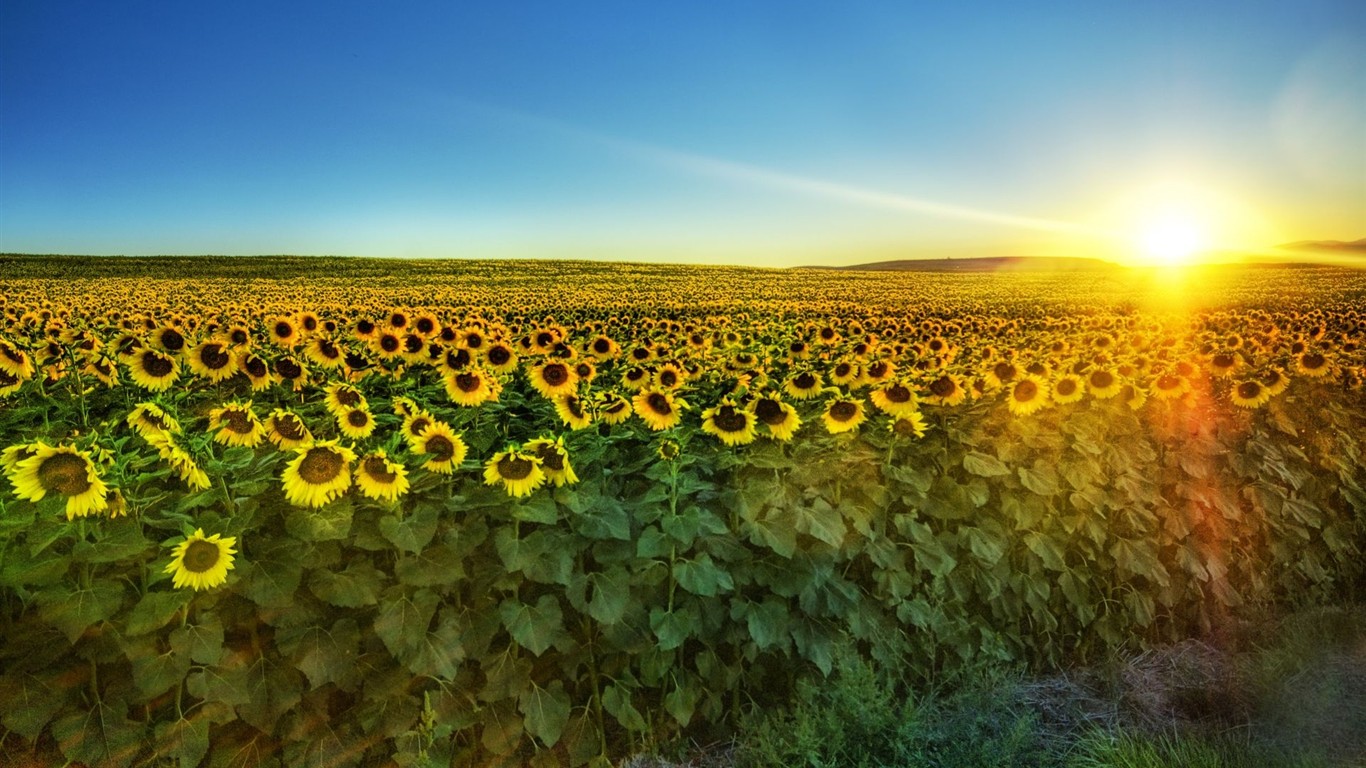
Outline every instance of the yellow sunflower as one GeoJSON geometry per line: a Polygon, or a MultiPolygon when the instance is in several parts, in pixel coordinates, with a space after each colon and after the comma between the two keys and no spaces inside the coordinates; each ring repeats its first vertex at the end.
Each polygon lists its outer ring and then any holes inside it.
{"type": "Polygon", "coordinates": [[[336,416],[336,421],[340,432],[345,436],[354,440],[362,440],[368,437],[374,432],[376,425],[373,415],[365,407],[354,407],[349,410],[336,416]]]}
{"type": "Polygon", "coordinates": [[[207,490],[210,486],[209,478],[189,453],[175,443],[173,435],[166,432],[151,432],[144,436],[148,443],[157,449],[159,454],[176,472],[179,478],[192,490],[207,490]]]}
{"type": "Polygon", "coordinates": [[[1296,371],[1301,375],[1312,378],[1320,378],[1331,372],[1331,366],[1329,358],[1321,352],[1313,350],[1308,350],[1296,356],[1294,362],[1296,371]]]}
{"type": "Polygon", "coordinates": [[[702,414],[702,430],[717,437],[724,443],[731,446],[747,444],[756,440],[756,418],[753,413],[738,407],[730,399],[725,399],[715,407],[705,410],[702,414]]]}
{"type": "Polygon", "coordinates": [[[238,368],[249,380],[253,391],[260,391],[269,387],[274,381],[274,377],[264,359],[252,352],[248,348],[244,348],[239,352],[238,363],[238,368]]]}
{"type": "Polygon", "coordinates": [[[188,342],[179,329],[169,325],[160,328],[152,334],[151,340],[153,344],[170,355],[174,356],[180,354],[186,347],[188,342]]]}
{"type": "Polygon", "coordinates": [[[1076,402],[1082,399],[1085,394],[1085,384],[1082,378],[1077,374],[1069,373],[1061,376],[1053,383],[1052,396],[1053,402],[1060,404],[1066,404],[1076,402]]]}
{"type": "Polygon", "coordinates": [[[1291,379],[1280,368],[1272,368],[1260,377],[1259,381],[1267,390],[1271,397],[1278,396],[1288,388],[1291,379]]]}
{"type": "Polygon", "coordinates": [[[1259,382],[1255,380],[1244,380],[1235,385],[1230,392],[1230,396],[1234,405],[1243,408],[1253,409],[1261,407],[1267,403],[1272,397],[1270,390],[1259,382]]]}
{"type": "Polygon", "coordinates": [[[549,438],[539,438],[526,444],[524,450],[534,455],[540,462],[540,468],[548,480],[558,487],[577,483],[578,479],[571,466],[568,453],[564,445],[564,436],[553,439],[549,438]]]}
{"type": "Polygon", "coordinates": [[[681,419],[681,411],[688,407],[686,403],[672,393],[646,389],[638,393],[633,399],[635,413],[653,430],[658,431],[670,428],[678,424],[681,419]]]}
{"type": "Polygon", "coordinates": [[[545,397],[552,400],[556,397],[573,393],[576,383],[576,378],[571,366],[566,363],[558,361],[549,361],[528,369],[527,374],[533,387],[545,397]]]}
{"type": "Polygon", "coordinates": [[[875,407],[891,416],[898,417],[913,413],[918,411],[918,400],[914,392],[902,382],[894,382],[884,386],[876,388],[870,393],[869,398],[875,407]]]}
{"type": "Polygon", "coordinates": [[[25,380],[33,377],[35,369],[32,359],[28,353],[7,341],[0,340],[0,371],[4,371],[14,378],[25,380]]]}
{"type": "Polygon", "coordinates": [[[259,419],[251,409],[251,400],[244,403],[229,403],[220,408],[212,409],[209,416],[209,430],[214,432],[214,441],[224,445],[255,447],[265,438],[266,431],[259,419]]]}
{"type": "Polygon", "coordinates": [[[145,402],[138,405],[131,411],[126,419],[126,423],[141,436],[145,438],[152,432],[166,432],[177,434],[181,432],[181,424],[157,404],[150,402],[145,402]]]}
{"type": "Polygon", "coordinates": [[[349,449],[338,445],[336,441],[308,443],[296,449],[296,455],[286,466],[282,474],[282,480],[285,496],[292,505],[307,507],[320,507],[345,493],[350,488],[352,480],[350,466],[356,455],[349,449]]]}
{"type": "Polygon", "coordinates": [[[212,382],[220,382],[234,375],[237,370],[236,360],[225,342],[214,339],[210,339],[194,347],[185,357],[186,364],[195,374],[212,382]]]}
{"type": "Polygon", "coordinates": [[[849,386],[861,378],[862,372],[859,364],[846,360],[838,362],[828,373],[828,377],[831,384],[837,386],[849,386]]]}
{"type": "Polygon", "coordinates": [[[173,577],[173,586],[178,589],[189,587],[197,591],[219,587],[227,581],[228,571],[233,569],[236,537],[221,537],[220,533],[206,537],[202,528],[197,530],[174,548],[172,560],[163,571],[173,577]]]}
{"type": "Polygon", "coordinates": [[[174,383],[179,373],[179,365],[176,359],[153,348],[142,348],[124,360],[129,369],[132,380],[143,388],[153,392],[165,391],[174,383]]]}
{"type": "Polygon", "coordinates": [[[416,409],[405,416],[401,428],[402,435],[409,446],[416,450],[422,435],[437,422],[434,416],[424,410],[416,409]]]}
{"type": "Polygon", "coordinates": [[[265,424],[266,436],[271,443],[282,450],[291,450],[313,441],[313,436],[299,416],[285,409],[277,408],[272,411],[265,424]]]}
{"type": "Polygon", "coordinates": [[[334,417],[338,417],[356,408],[367,408],[368,404],[362,392],[356,387],[346,383],[336,382],[326,387],[325,392],[324,404],[327,409],[334,417]]]}
{"type": "Polygon", "coordinates": [[[829,433],[834,434],[848,432],[857,428],[867,417],[861,400],[849,398],[837,398],[830,401],[822,415],[822,419],[829,433]]]}
{"type": "Polygon", "coordinates": [[[502,485],[510,497],[527,497],[547,479],[541,467],[541,460],[533,453],[522,451],[513,446],[502,452],[497,453],[486,462],[484,474],[485,484],[492,486],[502,485]]]}
{"type": "Polygon", "coordinates": [[[1151,389],[1151,394],[1159,400],[1169,400],[1177,398],[1185,394],[1191,390],[1190,382],[1185,378],[1173,372],[1161,374],[1154,379],[1151,389]]]}
{"type": "Polygon", "coordinates": [[[810,371],[802,371],[788,378],[784,385],[784,391],[790,396],[798,400],[810,399],[818,395],[822,386],[819,377],[810,371]]]}
{"type": "Polygon", "coordinates": [[[516,368],[518,364],[518,358],[512,347],[504,343],[499,342],[489,345],[484,351],[483,356],[490,370],[497,374],[505,374],[516,368]]]}
{"type": "Polygon", "coordinates": [[[755,401],[753,411],[756,419],[771,438],[781,441],[790,440],[802,422],[793,405],[782,401],[776,394],[762,397],[755,401]]]}
{"type": "Polygon", "coordinates": [[[684,383],[686,375],[680,368],[672,363],[666,363],[656,370],[653,377],[653,384],[656,389],[671,391],[675,390],[684,383]]]}
{"type": "Polygon", "coordinates": [[[586,408],[582,398],[573,393],[553,399],[557,414],[563,423],[575,430],[586,428],[592,424],[592,413],[586,408]]]}
{"type": "Polygon", "coordinates": [[[900,437],[911,437],[920,438],[924,437],[927,427],[922,414],[916,410],[893,420],[889,425],[889,431],[894,435],[900,437]]]}
{"type": "Polygon", "coordinates": [[[394,501],[408,492],[409,486],[406,467],[389,459],[384,450],[378,450],[361,459],[356,469],[355,480],[362,494],[371,499],[394,501]]]}
{"type": "Polygon", "coordinates": [[[1086,379],[1087,388],[1094,399],[1108,399],[1118,395],[1123,385],[1121,381],[1114,371],[1102,368],[1090,372],[1086,379]]]}
{"type": "Polygon", "coordinates": [[[1033,414],[1045,406],[1049,400],[1049,394],[1047,388],[1042,379],[1032,373],[1024,373],[1010,380],[1006,387],[1008,407],[1011,413],[1017,416],[1025,416],[1033,414]]]}
{"type": "Polygon", "coordinates": [[[961,404],[968,396],[967,390],[960,378],[950,374],[944,374],[932,380],[928,386],[928,393],[925,399],[926,403],[945,406],[955,406],[961,404]]]}
{"type": "Polygon", "coordinates": [[[29,445],[30,455],[14,464],[9,476],[17,497],[35,502],[42,500],[49,492],[66,497],[66,515],[68,520],[107,510],[107,488],[97,471],[95,464],[88,455],[71,446],[52,447],[42,443],[29,445]]]}
{"type": "Polygon", "coordinates": [[[414,451],[432,457],[422,465],[424,469],[443,474],[452,474],[463,463],[468,451],[466,443],[444,422],[433,422],[413,444],[414,451]]]}
{"type": "Polygon", "coordinates": [[[597,394],[593,400],[591,412],[595,418],[604,423],[611,425],[622,423],[629,418],[633,411],[631,401],[616,392],[606,391],[597,394]]]}
{"type": "Polygon", "coordinates": [[[463,370],[448,372],[442,376],[447,394],[451,401],[462,406],[475,407],[498,398],[498,381],[490,374],[478,367],[472,366],[463,370]]]}

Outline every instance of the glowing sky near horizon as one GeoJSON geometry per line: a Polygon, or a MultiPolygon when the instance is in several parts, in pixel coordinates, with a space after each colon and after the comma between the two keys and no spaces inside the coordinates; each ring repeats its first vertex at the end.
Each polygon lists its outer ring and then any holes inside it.
{"type": "Polygon", "coordinates": [[[1006,255],[1121,256],[1174,210],[1196,223],[1211,248],[1263,248],[1285,241],[1366,237],[1366,5],[1313,0],[1294,3],[793,4],[505,3],[0,3],[0,251],[80,253],[287,253],[433,257],[556,257],[787,265],[855,263],[889,258],[1006,255]]]}

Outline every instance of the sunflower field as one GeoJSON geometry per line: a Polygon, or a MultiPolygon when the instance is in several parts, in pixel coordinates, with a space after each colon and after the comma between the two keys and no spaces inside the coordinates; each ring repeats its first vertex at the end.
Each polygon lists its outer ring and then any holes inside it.
{"type": "Polygon", "coordinates": [[[407,262],[349,259],[102,259],[0,256],[0,756],[48,755],[91,766],[604,765],[648,743],[724,725],[830,671],[838,653],[904,666],[926,680],[969,663],[999,659],[1048,670],[1193,636],[1215,635],[1250,615],[1361,599],[1366,585],[1366,272],[1327,268],[1214,268],[1179,287],[1134,270],[992,274],[885,273],[540,262],[407,262]]]}

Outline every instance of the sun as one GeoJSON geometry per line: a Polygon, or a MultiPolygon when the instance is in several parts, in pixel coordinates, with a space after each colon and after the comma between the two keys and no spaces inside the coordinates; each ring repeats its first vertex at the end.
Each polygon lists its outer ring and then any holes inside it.
{"type": "Polygon", "coordinates": [[[1207,227],[1195,216],[1183,210],[1167,210],[1156,213],[1142,224],[1136,235],[1136,249],[1145,262],[1156,265],[1173,266],[1189,263],[1210,247],[1207,227]]]}

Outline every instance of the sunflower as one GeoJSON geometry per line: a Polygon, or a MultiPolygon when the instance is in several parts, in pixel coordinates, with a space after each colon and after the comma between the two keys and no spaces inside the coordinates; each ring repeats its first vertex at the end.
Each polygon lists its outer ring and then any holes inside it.
{"type": "Polygon", "coordinates": [[[789,440],[800,426],[801,421],[795,409],[791,404],[784,402],[776,395],[767,395],[755,401],[753,409],[755,418],[771,438],[781,441],[789,440]]]}
{"type": "Polygon", "coordinates": [[[738,407],[730,399],[725,399],[718,405],[702,412],[702,430],[717,437],[724,443],[731,446],[747,444],[753,442],[756,437],[756,418],[753,413],[738,407]]]}
{"type": "Polygon", "coordinates": [[[108,488],[98,474],[95,464],[88,455],[71,446],[49,446],[40,442],[29,446],[30,455],[14,464],[8,475],[17,497],[35,502],[42,500],[49,492],[66,497],[66,515],[68,520],[107,510],[108,488]]]}
{"type": "Polygon", "coordinates": [[[335,416],[339,431],[345,436],[354,440],[362,440],[368,437],[374,432],[376,424],[373,416],[367,408],[361,407],[354,407],[346,412],[335,416]]]}
{"type": "Polygon", "coordinates": [[[841,361],[830,370],[828,375],[830,383],[836,386],[849,386],[860,378],[862,372],[859,365],[850,361],[841,361]]]}
{"type": "Polygon", "coordinates": [[[1089,372],[1086,378],[1087,388],[1092,396],[1097,399],[1108,399],[1118,395],[1123,385],[1121,381],[1114,371],[1103,368],[1089,372]]]}
{"type": "Polygon", "coordinates": [[[620,347],[614,340],[605,335],[599,335],[588,343],[585,350],[585,354],[591,355],[599,360],[606,360],[617,357],[620,353],[620,347]]]}
{"type": "Polygon", "coordinates": [[[184,335],[175,327],[168,325],[160,328],[152,334],[151,340],[153,344],[163,351],[173,356],[182,352],[188,343],[184,335]]]}
{"type": "Polygon", "coordinates": [[[681,419],[681,410],[689,406],[680,398],[676,398],[673,393],[647,389],[639,392],[633,399],[635,413],[642,418],[652,430],[658,431],[670,428],[678,424],[681,419]]]}
{"type": "Polygon", "coordinates": [[[890,432],[896,436],[922,438],[925,434],[927,426],[921,413],[914,411],[893,420],[889,425],[890,432]]]}
{"type": "Polygon", "coordinates": [[[1191,390],[1190,382],[1185,378],[1173,372],[1159,375],[1153,382],[1150,393],[1159,400],[1169,400],[1177,398],[1185,394],[1191,390]]]}
{"type": "Polygon", "coordinates": [[[822,419],[829,433],[834,434],[848,432],[857,428],[867,417],[861,400],[850,398],[837,398],[830,401],[822,415],[822,419]]]}
{"type": "Polygon", "coordinates": [[[990,386],[994,389],[1003,387],[1022,375],[1021,369],[1014,363],[1008,360],[1000,360],[987,368],[985,372],[985,378],[990,386]]]}
{"type": "Polygon", "coordinates": [[[1321,352],[1313,350],[1308,350],[1296,356],[1294,363],[1296,371],[1300,374],[1312,378],[1319,378],[1327,375],[1331,369],[1330,362],[1327,356],[1321,352]]]}
{"type": "Polygon", "coordinates": [[[902,382],[893,382],[875,389],[869,395],[872,404],[883,412],[895,417],[899,417],[918,411],[918,401],[914,392],[902,382]]]}
{"type": "Polygon", "coordinates": [[[522,451],[511,445],[507,450],[497,453],[486,462],[484,474],[485,484],[492,486],[502,485],[509,496],[518,497],[528,496],[546,480],[546,476],[541,467],[541,461],[534,453],[522,451]]]}
{"type": "Polygon", "coordinates": [[[345,364],[345,351],[328,337],[323,335],[314,335],[304,347],[304,355],[311,361],[324,368],[338,368],[345,364]]]}
{"type": "Polygon", "coordinates": [[[207,475],[187,451],[175,444],[173,435],[166,432],[151,432],[144,436],[148,443],[157,449],[159,454],[176,472],[179,477],[192,490],[206,490],[211,486],[207,475]]]}
{"type": "Polygon", "coordinates": [[[355,481],[362,494],[373,500],[395,501],[409,490],[409,482],[407,478],[407,471],[404,466],[389,459],[384,450],[378,450],[362,458],[356,468],[355,481]]]}
{"type": "Polygon", "coordinates": [[[221,537],[220,533],[206,537],[202,528],[197,530],[174,548],[172,560],[163,572],[172,576],[174,587],[178,589],[189,587],[197,591],[220,586],[226,582],[229,570],[233,570],[235,537],[221,537]]]}
{"type": "Polygon", "coordinates": [[[274,364],[274,372],[278,380],[289,384],[295,392],[300,391],[307,381],[307,371],[300,361],[288,355],[277,359],[274,364]]]}
{"type": "Polygon", "coordinates": [[[611,425],[622,423],[629,418],[632,413],[632,402],[616,392],[607,391],[596,394],[591,411],[594,417],[604,423],[611,425]]]}
{"type": "Polygon", "coordinates": [[[1272,398],[1269,389],[1256,380],[1245,380],[1238,383],[1231,389],[1230,396],[1233,404],[1242,408],[1255,409],[1264,405],[1272,398]]]}
{"type": "Polygon", "coordinates": [[[269,331],[269,337],[272,342],[283,348],[289,349],[294,347],[300,340],[299,329],[293,320],[287,317],[278,317],[271,325],[269,331]]]}
{"type": "Polygon", "coordinates": [[[671,391],[678,389],[685,381],[686,375],[678,366],[672,363],[665,363],[656,370],[653,377],[654,388],[671,391]]]}
{"type": "Polygon", "coordinates": [[[552,400],[558,396],[572,393],[575,389],[576,379],[572,367],[563,362],[555,361],[543,363],[528,370],[528,376],[533,387],[545,397],[552,400]]]}
{"type": "Polygon", "coordinates": [[[248,349],[244,349],[239,353],[238,362],[238,368],[249,380],[253,391],[260,391],[270,386],[273,382],[274,378],[265,360],[248,349]]]}
{"type": "Polygon", "coordinates": [[[592,413],[586,408],[582,398],[573,393],[554,398],[555,410],[561,421],[572,429],[576,430],[585,428],[591,425],[593,418],[592,413]]]}
{"type": "Polygon", "coordinates": [[[498,380],[478,366],[472,366],[464,370],[447,372],[443,376],[446,392],[451,401],[462,406],[475,407],[498,398],[499,388],[498,380]]]}
{"type": "Polygon", "coordinates": [[[251,400],[244,403],[230,403],[210,411],[209,420],[209,430],[214,432],[214,441],[224,445],[254,447],[265,438],[266,430],[258,418],[251,409],[251,400]]]}
{"type": "Polygon", "coordinates": [[[505,343],[498,342],[488,346],[482,355],[492,373],[505,374],[516,368],[518,363],[517,356],[513,348],[505,343]]]}
{"type": "Polygon", "coordinates": [[[1241,358],[1235,353],[1227,350],[1218,352],[1210,359],[1209,366],[1210,375],[1219,378],[1227,378],[1233,376],[1240,368],[1241,358]]]}
{"type": "Polygon", "coordinates": [[[12,472],[18,463],[36,454],[39,447],[46,445],[40,441],[33,443],[23,443],[10,446],[0,452],[0,469],[8,474],[12,472]]]}
{"type": "Polygon", "coordinates": [[[313,441],[313,437],[299,416],[285,409],[276,408],[272,412],[265,423],[266,437],[273,444],[282,450],[291,450],[313,441]]]}
{"type": "Polygon", "coordinates": [[[802,371],[788,378],[784,385],[784,389],[787,394],[795,399],[801,400],[813,398],[819,394],[821,387],[821,381],[812,371],[802,371]]]}
{"type": "Polygon", "coordinates": [[[343,494],[350,488],[352,480],[350,466],[356,455],[349,449],[338,445],[336,441],[308,443],[295,449],[295,456],[286,466],[281,477],[285,496],[292,505],[306,507],[320,507],[343,494]]]}
{"type": "Polygon", "coordinates": [[[623,371],[621,382],[623,386],[632,391],[642,391],[650,384],[651,378],[649,374],[645,369],[638,366],[632,366],[623,371]]]}
{"type": "MultiPolygon", "coordinates": [[[[119,378],[118,369],[113,360],[103,353],[98,353],[91,358],[82,369],[82,373],[93,377],[97,379],[108,387],[118,386],[119,378]]],[[[16,379],[9,382],[5,381],[8,374],[0,371],[0,389],[4,388],[7,383],[23,383],[16,379]]]]}
{"type": "Polygon", "coordinates": [[[1280,395],[1288,388],[1290,380],[1288,376],[1279,368],[1272,368],[1263,375],[1259,380],[1262,385],[1266,388],[1270,396],[1274,397],[1280,395]]]}
{"type": "Polygon", "coordinates": [[[25,380],[18,377],[5,370],[0,370],[0,397],[6,397],[18,391],[23,385],[25,380]]]}
{"type": "Polygon", "coordinates": [[[1131,384],[1126,384],[1122,386],[1119,396],[1132,410],[1138,410],[1146,403],[1147,397],[1147,392],[1145,388],[1131,384]]]}
{"type": "Polygon", "coordinates": [[[237,367],[235,359],[226,343],[211,338],[196,346],[185,356],[186,364],[195,374],[214,382],[219,382],[229,378],[236,373],[237,367]]]}
{"type": "Polygon", "coordinates": [[[360,390],[350,384],[337,382],[329,385],[325,391],[324,405],[334,417],[338,417],[356,408],[368,408],[366,399],[360,390]]]}
{"type": "Polygon", "coordinates": [[[152,348],[145,348],[136,352],[124,361],[129,368],[131,377],[136,384],[150,391],[156,392],[165,391],[175,382],[179,372],[179,366],[176,359],[152,348]]]}
{"type": "Polygon", "coordinates": [[[862,383],[870,385],[880,384],[889,380],[895,375],[896,366],[891,360],[879,359],[865,366],[862,371],[862,383]]]}
{"type": "Polygon", "coordinates": [[[382,360],[388,361],[403,354],[403,343],[401,335],[391,330],[382,330],[371,341],[371,345],[378,357],[382,360]]]}
{"type": "Polygon", "coordinates": [[[406,442],[415,450],[423,434],[437,422],[434,416],[424,410],[418,409],[405,416],[401,428],[401,432],[406,442]]]}
{"type": "Polygon", "coordinates": [[[1049,394],[1043,381],[1033,374],[1026,373],[1012,379],[1012,383],[1007,388],[1009,393],[1007,399],[1008,406],[1011,413],[1018,416],[1026,416],[1034,413],[1042,408],[1048,403],[1049,394]]]}
{"type": "Polygon", "coordinates": [[[131,411],[126,419],[126,423],[136,432],[145,438],[152,432],[166,432],[177,434],[181,432],[181,424],[157,404],[150,402],[145,402],[138,405],[131,411]]]}
{"type": "Polygon", "coordinates": [[[424,469],[443,474],[452,474],[463,463],[468,451],[466,443],[446,423],[435,421],[412,444],[415,452],[431,456],[429,460],[422,465],[424,469]]]}
{"type": "Polygon", "coordinates": [[[31,357],[26,352],[7,341],[0,340],[0,370],[17,379],[28,379],[33,377],[35,368],[31,357]]]}
{"type": "Polygon", "coordinates": [[[925,402],[936,405],[955,406],[962,403],[967,398],[967,391],[961,380],[956,376],[949,374],[944,374],[933,380],[928,386],[928,394],[925,398],[925,402]]]}
{"type": "Polygon", "coordinates": [[[1077,402],[1085,396],[1085,385],[1083,380],[1078,374],[1068,373],[1059,377],[1053,384],[1052,398],[1055,403],[1062,404],[1077,402]]]}
{"type": "Polygon", "coordinates": [[[525,445],[524,450],[534,455],[540,462],[540,468],[548,480],[558,487],[574,484],[579,480],[575,474],[569,461],[569,456],[564,444],[564,436],[555,439],[541,438],[531,441],[525,445]]]}

